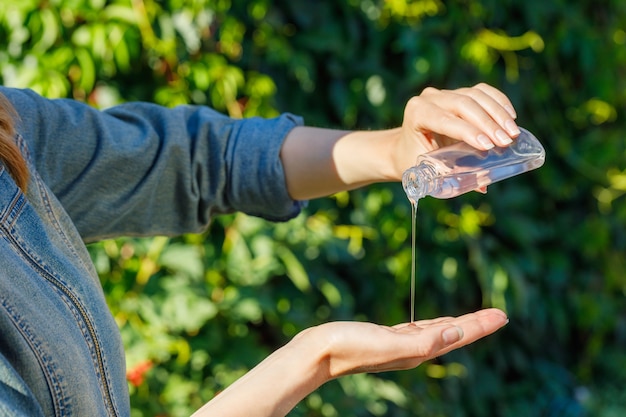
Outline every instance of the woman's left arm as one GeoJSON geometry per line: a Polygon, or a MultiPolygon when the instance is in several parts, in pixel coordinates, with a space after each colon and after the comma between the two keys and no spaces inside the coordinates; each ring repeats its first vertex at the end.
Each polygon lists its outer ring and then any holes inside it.
{"type": "Polygon", "coordinates": [[[507,317],[501,310],[487,309],[455,318],[447,317],[431,320],[424,320],[390,327],[362,322],[332,322],[308,329],[300,333],[286,345],[275,352],[197,411],[193,417],[213,416],[228,417],[277,417],[286,415],[297,403],[324,383],[341,376],[358,373],[410,369],[426,361],[471,343],[496,331],[507,323],[507,317]]]}

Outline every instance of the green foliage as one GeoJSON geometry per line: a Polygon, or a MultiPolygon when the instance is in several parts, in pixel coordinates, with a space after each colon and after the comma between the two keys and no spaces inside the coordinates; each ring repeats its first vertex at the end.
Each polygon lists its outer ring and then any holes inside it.
{"type": "MultiPolygon", "coordinates": [[[[626,382],[626,204],[626,153],[623,113],[626,97],[626,4],[617,0],[566,2],[491,0],[384,0],[297,1],[155,0],[0,0],[0,75],[5,85],[33,88],[49,97],[70,96],[101,107],[128,100],[147,100],[170,106],[183,103],[208,104],[235,117],[271,116],[282,110],[303,115],[309,124],[350,128],[381,128],[400,124],[405,101],[428,85],[449,89],[484,81],[503,89],[515,102],[520,124],[535,133],[547,147],[547,164],[540,170],[492,186],[486,196],[473,194],[446,201],[426,199],[420,203],[417,232],[417,318],[459,314],[491,305],[506,309],[512,322],[498,334],[411,371],[348,377],[322,387],[291,412],[295,416],[544,416],[617,416],[626,413],[623,387],[626,382]]],[[[409,320],[411,210],[400,185],[385,184],[312,202],[304,215],[284,224],[272,224],[240,214],[217,218],[206,234],[169,239],[119,239],[89,246],[127,348],[134,416],[187,415],[300,330],[324,321],[350,319],[393,324],[409,320]]]]}

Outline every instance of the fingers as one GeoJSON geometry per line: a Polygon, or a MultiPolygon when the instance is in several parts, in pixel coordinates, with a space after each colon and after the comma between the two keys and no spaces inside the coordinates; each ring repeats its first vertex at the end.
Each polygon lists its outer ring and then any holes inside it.
{"type": "Polygon", "coordinates": [[[399,331],[411,331],[411,329],[419,328],[423,328],[434,325],[439,324],[444,324],[452,321],[457,318],[450,316],[446,316],[444,317],[440,317],[432,319],[425,319],[416,321],[409,323],[403,323],[392,326],[399,331]]]}
{"type": "Polygon", "coordinates": [[[435,326],[448,325],[457,326],[462,329],[464,334],[463,341],[469,340],[474,341],[479,338],[492,333],[507,323],[508,319],[504,312],[495,308],[489,308],[466,314],[458,317],[438,319],[424,321],[423,326],[435,326]]]}
{"type": "Polygon", "coordinates": [[[433,88],[426,88],[420,96],[416,96],[407,103],[405,119],[414,120],[414,128],[421,132],[431,132],[464,141],[477,148],[486,150],[496,146],[508,146],[520,132],[514,120],[516,116],[512,105],[506,96],[498,90],[486,84],[478,84],[477,86],[455,90],[440,90],[433,88]]]}
{"type": "Polygon", "coordinates": [[[513,120],[514,118],[509,112],[508,108],[512,108],[509,101],[504,95],[494,88],[484,84],[477,87],[460,90],[460,92],[470,97],[486,111],[486,114],[479,114],[477,120],[472,120],[473,113],[468,116],[470,121],[478,125],[482,124],[487,126],[487,132],[491,132],[490,136],[496,140],[495,143],[501,146],[505,146],[511,143],[511,138],[520,134],[519,129],[513,120]]]}
{"type": "Polygon", "coordinates": [[[507,317],[502,311],[495,309],[487,309],[457,317],[445,317],[402,324],[392,327],[377,325],[370,323],[342,322],[333,322],[318,326],[312,330],[319,336],[314,338],[323,348],[324,357],[327,362],[328,374],[330,379],[343,375],[362,372],[377,372],[413,368],[426,361],[473,342],[496,331],[507,322],[507,317]]]}
{"type": "Polygon", "coordinates": [[[452,324],[457,325],[467,321],[485,318],[491,319],[494,315],[496,319],[507,320],[507,316],[502,310],[495,308],[488,308],[456,317],[450,316],[439,317],[432,319],[427,319],[415,321],[411,323],[401,323],[392,327],[399,330],[408,330],[416,328],[425,328],[430,326],[446,324],[452,324]]]}
{"type": "MultiPolygon", "coordinates": [[[[505,313],[497,309],[486,309],[473,313],[467,314],[449,322],[449,324],[456,326],[462,330],[463,334],[462,338],[455,341],[448,339],[449,343],[439,352],[437,356],[442,355],[450,351],[472,343],[479,339],[487,336],[493,333],[508,323],[508,319],[505,313]]],[[[442,339],[444,339],[444,334],[448,329],[442,329],[442,339]]]]}
{"type": "Polygon", "coordinates": [[[396,332],[416,337],[414,348],[414,356],[421,356],[424,360],[439,356],[458,348],[470,344],[479,339],[493,333],[507,323],[508,319],[505,313],[498,309],[486,309],[456,317],[443,317],[430,320],[423,320],[411,323],[394,326],[396,332]]]}
{"type": "Polygon", "coordinates": [[[512,104],[506,95],[499,90],[487,84],[483,83],[480,83],[473,87],[482,91],[486,94],[492,97],[498,104],[504,108],[512,119],[516,119],[517,115],[515,110],[512,104]]]}

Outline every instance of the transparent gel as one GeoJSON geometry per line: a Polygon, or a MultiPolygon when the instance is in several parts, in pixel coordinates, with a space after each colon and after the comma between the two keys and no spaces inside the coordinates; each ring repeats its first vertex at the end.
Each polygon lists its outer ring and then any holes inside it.
{"type": "Polygon", "coordinates": [[[463,142],[441,148],[418,157],[416,165],[404,172],[402,181],[405,192],[412,205],[412,253],[411,276],[411,298],[410,321],[414,322],[415,299],[416,219],[419,200],[427,195],[441,199],[448,199],[474,190],[478,190],[496,182],[541,167],[545,160],[545,150],[535,136],[525,129],[520,128],[521,133],[509,147],[496,147],[486,151],[479,150],[463,142]]]}

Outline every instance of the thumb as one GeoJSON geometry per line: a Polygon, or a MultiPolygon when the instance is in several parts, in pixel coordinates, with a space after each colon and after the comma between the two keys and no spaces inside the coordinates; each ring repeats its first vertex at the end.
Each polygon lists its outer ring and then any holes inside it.
{"type": "Polygon", "coordinates": [[[441,335],[443,342],[444,346],[449,346],[459,341],[464,337],[464,333],[461,327],[456,326],[452,326],[447,328],[442,331],[441,335]]]}

